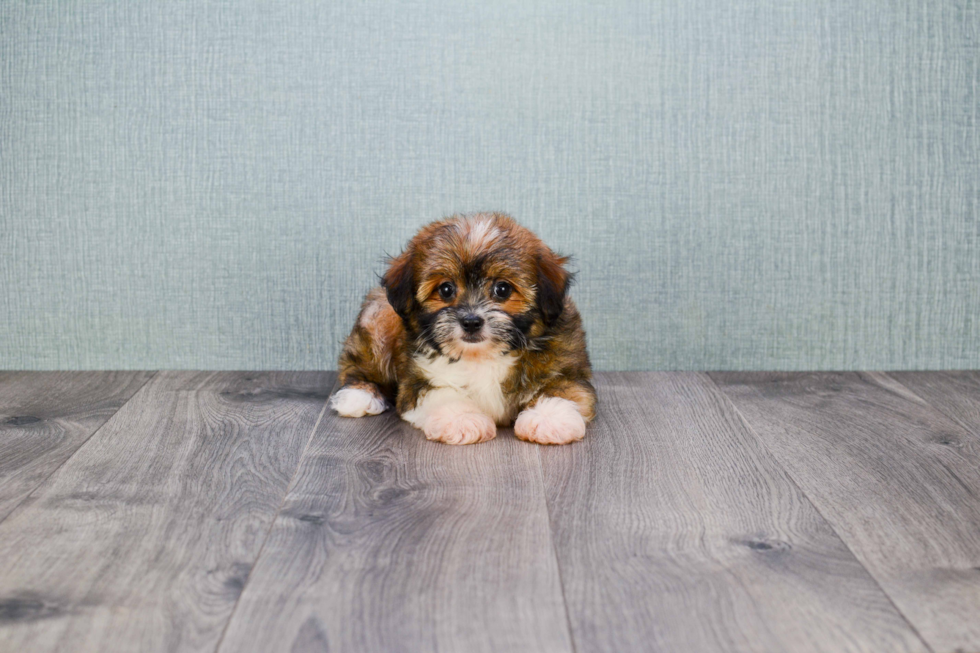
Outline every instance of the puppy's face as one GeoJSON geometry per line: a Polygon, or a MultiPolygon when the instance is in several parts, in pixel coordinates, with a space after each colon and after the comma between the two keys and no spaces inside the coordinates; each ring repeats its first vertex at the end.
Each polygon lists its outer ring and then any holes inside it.
{"type": "Polygon", "coordinates": [[[469,217],[457,217],[423,227],[402,254],[394,259],[382,280],[389,302],[411,331],[415,332],[424,345],[451,358],[499,352],[528,346],[529,339],[539,336],[561,315],[569,276],[563,266],[567,260],[556,255],[529,231],[502,214],[479,214],[469,217]]]}

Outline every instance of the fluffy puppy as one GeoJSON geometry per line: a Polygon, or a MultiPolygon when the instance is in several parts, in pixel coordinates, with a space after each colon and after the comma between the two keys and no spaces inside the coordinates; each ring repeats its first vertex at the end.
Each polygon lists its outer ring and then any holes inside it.
{"type": "Polygon", "coordinates": [[[426,225],[391,262],[380,287],[370,291],[339,359],[341,389],[331,398],[331,406],[342,416],[356,417],[377,414],[393,404],[401,417],[423,431],[428,439],[451,444],[471,444],[493,439],[497,427],[513,424],[516,436],[540,444],[563,444],[581,439],[595,414],[596,398],[580,315],[566,294],[571,278],[564,266],[567,260],[551,251],[538,237],[502,213],[485,213],[455,217],[426,225]]]}

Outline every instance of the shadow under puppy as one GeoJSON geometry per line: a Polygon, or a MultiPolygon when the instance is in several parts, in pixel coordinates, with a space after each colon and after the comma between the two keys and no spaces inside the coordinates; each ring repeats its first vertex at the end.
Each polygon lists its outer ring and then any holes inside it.
{"type": "Polygon", "coordinates": [[[380,287],[368,294],[339,359],[341,389],[331,398],[331,407],[343,416],[356,417],[381,413],[393,402],[401,417],[423,431],[428,439],[453,444],[471,444],[493,439],[497,426],[514,425],[515,434],[521,439],[544,444],[563,444],[581,439],[595,414],[596,399],[580,316],[567,293],[571,275],[564,268],[567,259],[552,252],[537,236],[502,213],[485,213],[454,217],[427,225],[411,240],[403,253],[391,260],[380,287]]]}

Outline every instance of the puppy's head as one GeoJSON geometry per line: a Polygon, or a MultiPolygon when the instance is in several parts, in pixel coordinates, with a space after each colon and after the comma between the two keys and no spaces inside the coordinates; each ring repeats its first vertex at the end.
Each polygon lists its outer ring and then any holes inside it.
{"type": "Polygon", "coordinates": [[[458,216],[425,226],[411,241],[403,253],[393,259],[382,280],[389,302],[410,329],[435,351],[457,358],[464,355],[487,353],[527,347],[530,340],[543,334],[557,321],[563,311],[570,274],[563,268],[568,259],[555,254],[532,233],[502,213],[483,213],[470,216],[458,216]]]}

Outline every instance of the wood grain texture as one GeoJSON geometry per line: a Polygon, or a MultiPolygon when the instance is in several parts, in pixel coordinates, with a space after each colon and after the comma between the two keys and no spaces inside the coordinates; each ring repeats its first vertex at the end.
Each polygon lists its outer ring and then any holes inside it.
{"type": "Polygon", "coordinates": [[[210,373],[162,372],[146,385],[66,463],[0,525],[0,651],[153,651],[157,650],[214,651],[334,381],[331,373],[210,373]]]}
{"type": "Polygon", "coordinates": [[[487,443],[459,448],[431,442],[391,413],[360,419],[341,418],[330,412],[321,422],[219,650],[364,651],[571,651],[570,642],[542,488],[537,446],[518,441],[506,430],[487,443]]]}
{"type": "Polygon", "coordinates": [[[888,376],[893,377],[932,406],[958,423],[975,436],[969,440],[957,443],[961,447],[970,447],[974,456],[980,456],[980,378],[980,371],[947,371],[945,372],[889,372],[888,376]]]}
{"type": "Polygon", "coordinates": [[[764,442],[933,649],[938,652],[980,651],[980,509],[980,456],[975,445],[976,436],[930,406],[895,380],[883,374],[838,374],[724,373],[710,375],[732,400],[764,442]]]}
{"type": "Polygon", "coordinates": [[[684,373],[597,374],[600,413],[584,442],[540,450],[556,547],[576,649],[582,651],[923,651],[927,649],[873,580],[705,376],[684,373]]]}
{"type": "Polygon", "coordinates": [[[4,519],[16,506],[61,465],[97,430],[152,376],[152,372],[0,372],[0,522],[4,519]]]}

